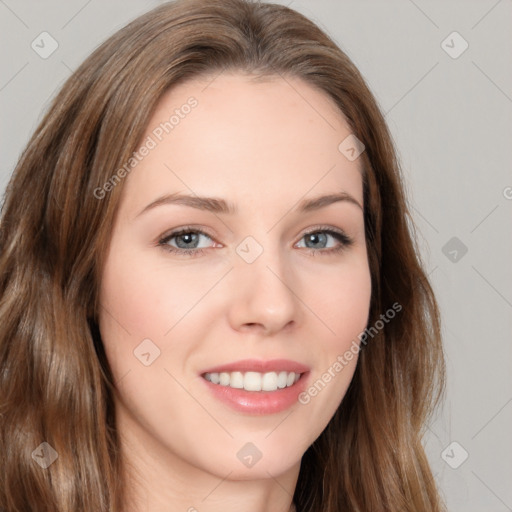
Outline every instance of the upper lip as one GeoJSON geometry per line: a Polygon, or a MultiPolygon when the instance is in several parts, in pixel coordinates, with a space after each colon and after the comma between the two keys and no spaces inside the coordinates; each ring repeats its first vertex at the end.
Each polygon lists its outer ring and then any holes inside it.
{"type": "Polygon", "coordinates": [[[206,373],[219,373],[226,372],[228,373],[237,371],[244,372],[252,371],[262,373],[285,371],[287,372],[302,373],[308,372],[311,369],[305,365],[292,360],[282,359],[263,360],[251,359],[246,359],[211,367],[201,372],[202,375],[206,373]]]}

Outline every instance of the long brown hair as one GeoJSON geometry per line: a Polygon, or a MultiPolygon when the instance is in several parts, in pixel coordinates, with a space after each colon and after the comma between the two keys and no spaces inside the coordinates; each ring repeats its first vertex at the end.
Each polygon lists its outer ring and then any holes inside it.
{"type": "Polygon", "coordinates": [[[364,215],[372,288],[369,325],[374,325],[392,304],[402,305],[396,318],[377,331],[361,351],[354,377],[338,410],[321,435],[304,454],[294,498],[298,512],[373,511],[444,511],[421,441],[426,424],[444,392],[444,367],[438,307],[420,258],[392,139],[374,98],[355,66],[328,36],[304,16],[284,6],[240,0],[181,0],[155,8],[112,36],[92,54],[63,86],[22,154],[7,188],[0,221],[0,458],[0,509],[11,512],[31,510],[61,512],[120,511],[123,503],[122,463],[114,416],[114,386],[97,327],[99,279],[123,182],[98,199],[97,192],[138,148],[151,115],[164,92],[186,79],[232,70],[266,76],[299,77],[332,97],[348,121],[352,131],[366,146],[361,157],[364,179],[364,215]],[[59,460],[42,471],[33,454],[51,457],[45,442],[56,451],[59,460]]]}

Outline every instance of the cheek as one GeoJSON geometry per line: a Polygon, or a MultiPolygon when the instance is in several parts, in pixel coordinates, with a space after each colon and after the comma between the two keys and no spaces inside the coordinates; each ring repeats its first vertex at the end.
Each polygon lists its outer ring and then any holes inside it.
{"type": "Polygon", "coordinates": [[[308,294],[311,299],[311,308],[324,325],[324,329],[318,331],[323,333],[324,347],[340,349],[351,342],[367,325],[371,295],[371,279],[369,267],[362,258],[357,264],[340,268],[337,272],[326,272],[318,275],[313,279],[309,279],[308,289],[312,290],[308,294]]]}
{"type": "Polygon", "coordinates": [[[365,260],[361,258],[356,263],[340,267],[337,272],[328,271],[317,274],[316,279],[308,279],[305,287],[316,291],[311,294],[311,310],[317,314],[318,320],[315,325],[311,324],[314,341],[314,347],[315,367],[305,391],[299,395],[298,400],[305,416],[315,418],[314,427],[309,433],[308,442],[312,443],[332,418],[343,399],[350,384],[356,368],[360,345],[359,336],[367,326],[371,294],[371,278],[369,269],[365,260]]]}
{"type": "Polygon", "coordinates": [[[335,272],[330,269],[316,273],[315,280],[310,275],[303,285],[312,292],[309,293],[311,309],[318,318],[314,331],[314,345],[317,364],[308,387],[298,401],[309,409],[311,414],[315,413],[320,424],[326,425],[341,402],[352,379],[357,364],[360,343],[359,336],[367,326],[371,296],[371,275],[366,259],[359,256],[349,264],[342,266],[335,272]]]}
{"type": "Polygon", "coordinates": [[[143,372],[144,368],[136,358],[139,352],[157,355],[150,367],[179,367],[185,364],[190,354],[196,350],[202,334],[213,321],[216,311],[210,311],[214,294],[208,292],[225,272],[225,268],[210,268],[208,272],[198,272],[175,264],[172,269],[162,256],[151,258],[145,253],[134,250],[122,251],[113,244],[103,270],[100,299],[99,327],[106,354],[115,375],[118,379],[129,371],[143,372]]]}
{"type": "Polygon", "coordinates": [[[149,339],[154,343],[153,356],[162,348],[161,341],[164,335],[172,326],[172,317],[162,314],[162,296],[170,284],[161,279],[157,280],[153,268],[132,252],[118,251],[114,241],[103,271],[100,292],[100,300],[99,325],[102,339],[107,356],[117,377],[138,366],[134,357],[134,351],[145,340],[149,339]]]}
{"type": "Polygon", "coordinates": [[[177,269],[170,271],[161,264],[155,265],[136,255],[129,258],[114,258],[107,262],[104,270],[101,291],[101,303],[125,330],[138,336],[163,338],[173,327],[193,306],[208,288],[208,284],[196,273],[187,271],[182,273],[177,269]]]}

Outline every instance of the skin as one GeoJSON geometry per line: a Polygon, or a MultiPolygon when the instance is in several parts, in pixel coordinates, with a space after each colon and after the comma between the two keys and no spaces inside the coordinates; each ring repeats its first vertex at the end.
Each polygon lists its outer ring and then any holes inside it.
{"type": "MultiPolygon", "coordinates": [[[[367,325],[371,285],[364,231],[362,178],[359,159],[351,162],[337,148],[352,131],[332,100],[300,79],[275,77],[256,82],[240,72],[189,81],[176,86],[163,97],[147,128],[147,136],[193,95],[199,103],[126,177],[102,276],[99,323],[105,350],[117,384],[116,413],[129,485],[125,512],[146,511],[240,511],[250,502],[252,512],[289,511],[303,454],[325,428],[343,398],[354,373],[357,355],[306,406],[299,403],[281,413],[257,416],[235,411],[209,394],[199,373],[209,367],[242,359],[290,359],[310,366],[309,383],[313,383],[346,351],[367,325]],[[178,204],[161,205],[138,215],[151,202],[167,192],[222,198],[237,205],[237,214],[214,213],[178,204]],[[170,253],[157,243],[170,231],[192,224],[208,233],[199,237],[198,246],[205,252],[195,257],[170,253]],[[296,213],[297,201],[340,191],[350,194],[360,206],[344,200],[309,213],[296,213]],[[325,252],[341,244],[331,234],[312,243],[304,235],[320,226],[344,231],[354,242],[339,253],[325,252]],[[161,354],[147,367],[134,356],[134,350],[146,338],[157,346],[161,354]],[[264,251],[250,265],[235,250],[247,236],[253,237],[264,251]],[[262,458],[249,469],[235,455],[249,441],[262,453],[262,458]]],[[[183,237],[167,242],[175,248],[183,237]]]]}

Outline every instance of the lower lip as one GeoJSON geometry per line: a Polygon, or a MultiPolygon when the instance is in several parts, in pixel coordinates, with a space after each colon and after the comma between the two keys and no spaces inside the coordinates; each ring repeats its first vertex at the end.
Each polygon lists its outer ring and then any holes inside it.
{"type": "Polygon", "coordinates": [[[240,412],[257,415],[266,415],[278,413],[288,409],[298,402],[298,397],[304,390],[306,386],[306,382],[309,372],[302,374],[300,379],[290,387],[285,388],[274,391],[248,391],[212,383],[201,377],[203,381],[216,398],[228,405],[233,409],[240,412]]]}

